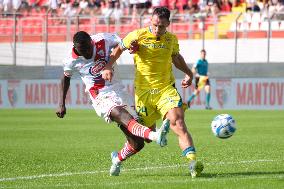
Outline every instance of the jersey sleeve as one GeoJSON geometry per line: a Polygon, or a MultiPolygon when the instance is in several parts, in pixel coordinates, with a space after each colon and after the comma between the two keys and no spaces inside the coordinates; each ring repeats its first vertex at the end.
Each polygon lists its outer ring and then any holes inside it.
{"type": "Polygon", "coordinates": [[[73,73],[73,65],[72,67],[73,63],[72,58],[68,58],[63,60],[63,65],[64,75],[68,77],[71,77],[73,73]]]}
{"type": "Polygon", "coordinates": [[[199,61],[199,59],[197,62],[193,64],[193,67],[196,69],[198,67],[199,61]]]}
{"type": "Polygon", "coordinates": [[[122,43],[121,41],[120,45],[122,48],[123,49],[129,49],[130,47],[131,42],[135,40],[138,40],[138,30],[136,30],[131,32],[122,40],[122,43]]]}
{"type": "Polygon", "coordinates": [[[173,36],[173,50],[172,55],[175,55],[179,53],[180,49],[179,50],[179,45],[177,37],[174,35],[173,36]]]}

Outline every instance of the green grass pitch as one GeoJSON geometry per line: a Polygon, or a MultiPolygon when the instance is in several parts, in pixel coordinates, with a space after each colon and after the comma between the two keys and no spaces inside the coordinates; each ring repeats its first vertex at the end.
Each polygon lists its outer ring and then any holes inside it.
{"type": "Polygon", "coordinates": [[[120,177],[109,177],[109,169],[111,164],[110,155],[111,151],[121,149],[125,141],[123,134],[114,124],[107,124],[101,119],[97,117],[94,110],[70,110],[64,119],[60,119],[55,116],[55,110],[6,110],[0,109],[0,188],[104,188],[147,189],[178,188],[176,189],[189,188],[253,188],[257,189],[264,188],[284,188],[284,111],[216,111],[194,110],[186,111],[186,122],[189,130],[193,136],[199,159],[204,163],[205,168],[201,177],[192,180],[189,175],[188,166],[186,161],[181,155],[176,136],[171,131],[168,137],[168,146],[163,148],[158,147],[155,143],[147,144],[141,152],[124,162],[120,177]],[[210,127],[211,120],[219,113],[229,113],[235,118],[237,125],[237,130],[234,136],[228,139],[219,139],[213,136],[210,127]]]}

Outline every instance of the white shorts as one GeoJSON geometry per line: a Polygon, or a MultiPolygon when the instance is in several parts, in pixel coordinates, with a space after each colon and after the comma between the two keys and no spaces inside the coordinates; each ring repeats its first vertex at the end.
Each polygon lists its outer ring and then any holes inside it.
{"type": "Polygon", "coordinates": [[[113,90],[108,90],[101,92],[97,95],[95,99],[90,95],[92,101],[92,105],[94,108],[98,116],[102,117],[108,123],[109,123],[113,120],[110,119],[110,114],[114,107],[124,107],[136,120],[138,117],[135,111],[134,101],[133,97],[128,94],[124,91],[116,89],[113,90]]]}

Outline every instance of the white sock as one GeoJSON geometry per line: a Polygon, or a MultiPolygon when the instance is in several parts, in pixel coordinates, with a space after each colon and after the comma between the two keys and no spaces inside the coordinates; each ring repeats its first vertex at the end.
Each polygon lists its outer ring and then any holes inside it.
{"type": "Polygon", "coordinates": [[[121,162],[118,157],[118,155],[114,160],[116,164],[118,163],[122,163],[121,162]]]}
{"type": "Polygon", "coordinates": [[[156,141],[157,139],[157,132],[151,131],[149,134],[149,139],[153,141],[156,141]]]}

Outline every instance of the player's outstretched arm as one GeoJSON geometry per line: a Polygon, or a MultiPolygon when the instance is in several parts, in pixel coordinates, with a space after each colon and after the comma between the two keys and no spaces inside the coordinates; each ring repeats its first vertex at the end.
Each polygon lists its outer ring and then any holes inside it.
{"type": "Polygon", "coordinates": [[[60,91],[59,104],[58,108],[56,112],[56,114],[59,118],[63,118],[64,117],[66,113],[66,109],[65,102],[66,97],[70,84],[70,77],[68,77],[64,75],[63,76],[61,80],[60,91]]]}
{"type": "Polygon", "coordinates": [[[113,65],[120,56],[122,54],[123,50],[120,46],[121,45],[117,45],[113,50],[111,54],[110,53],[110,58],[108,63],[106,65],[102,73],[102,78],[111,82],[113,75],[113,71],[112,69],[113,65]]]}
{"type": "Polygon", "coordinates": [[[192,82],[193,76],[193,74],[191,70],[187,65],[183,57],[178,53],[179,54],[177,54],[173,56],[172,57],[173,64],[174,64],[176,68],[180,70],[186,74],[185,78],[182,81],[182,87],[185,88],[190,86],[192,82]]]}

